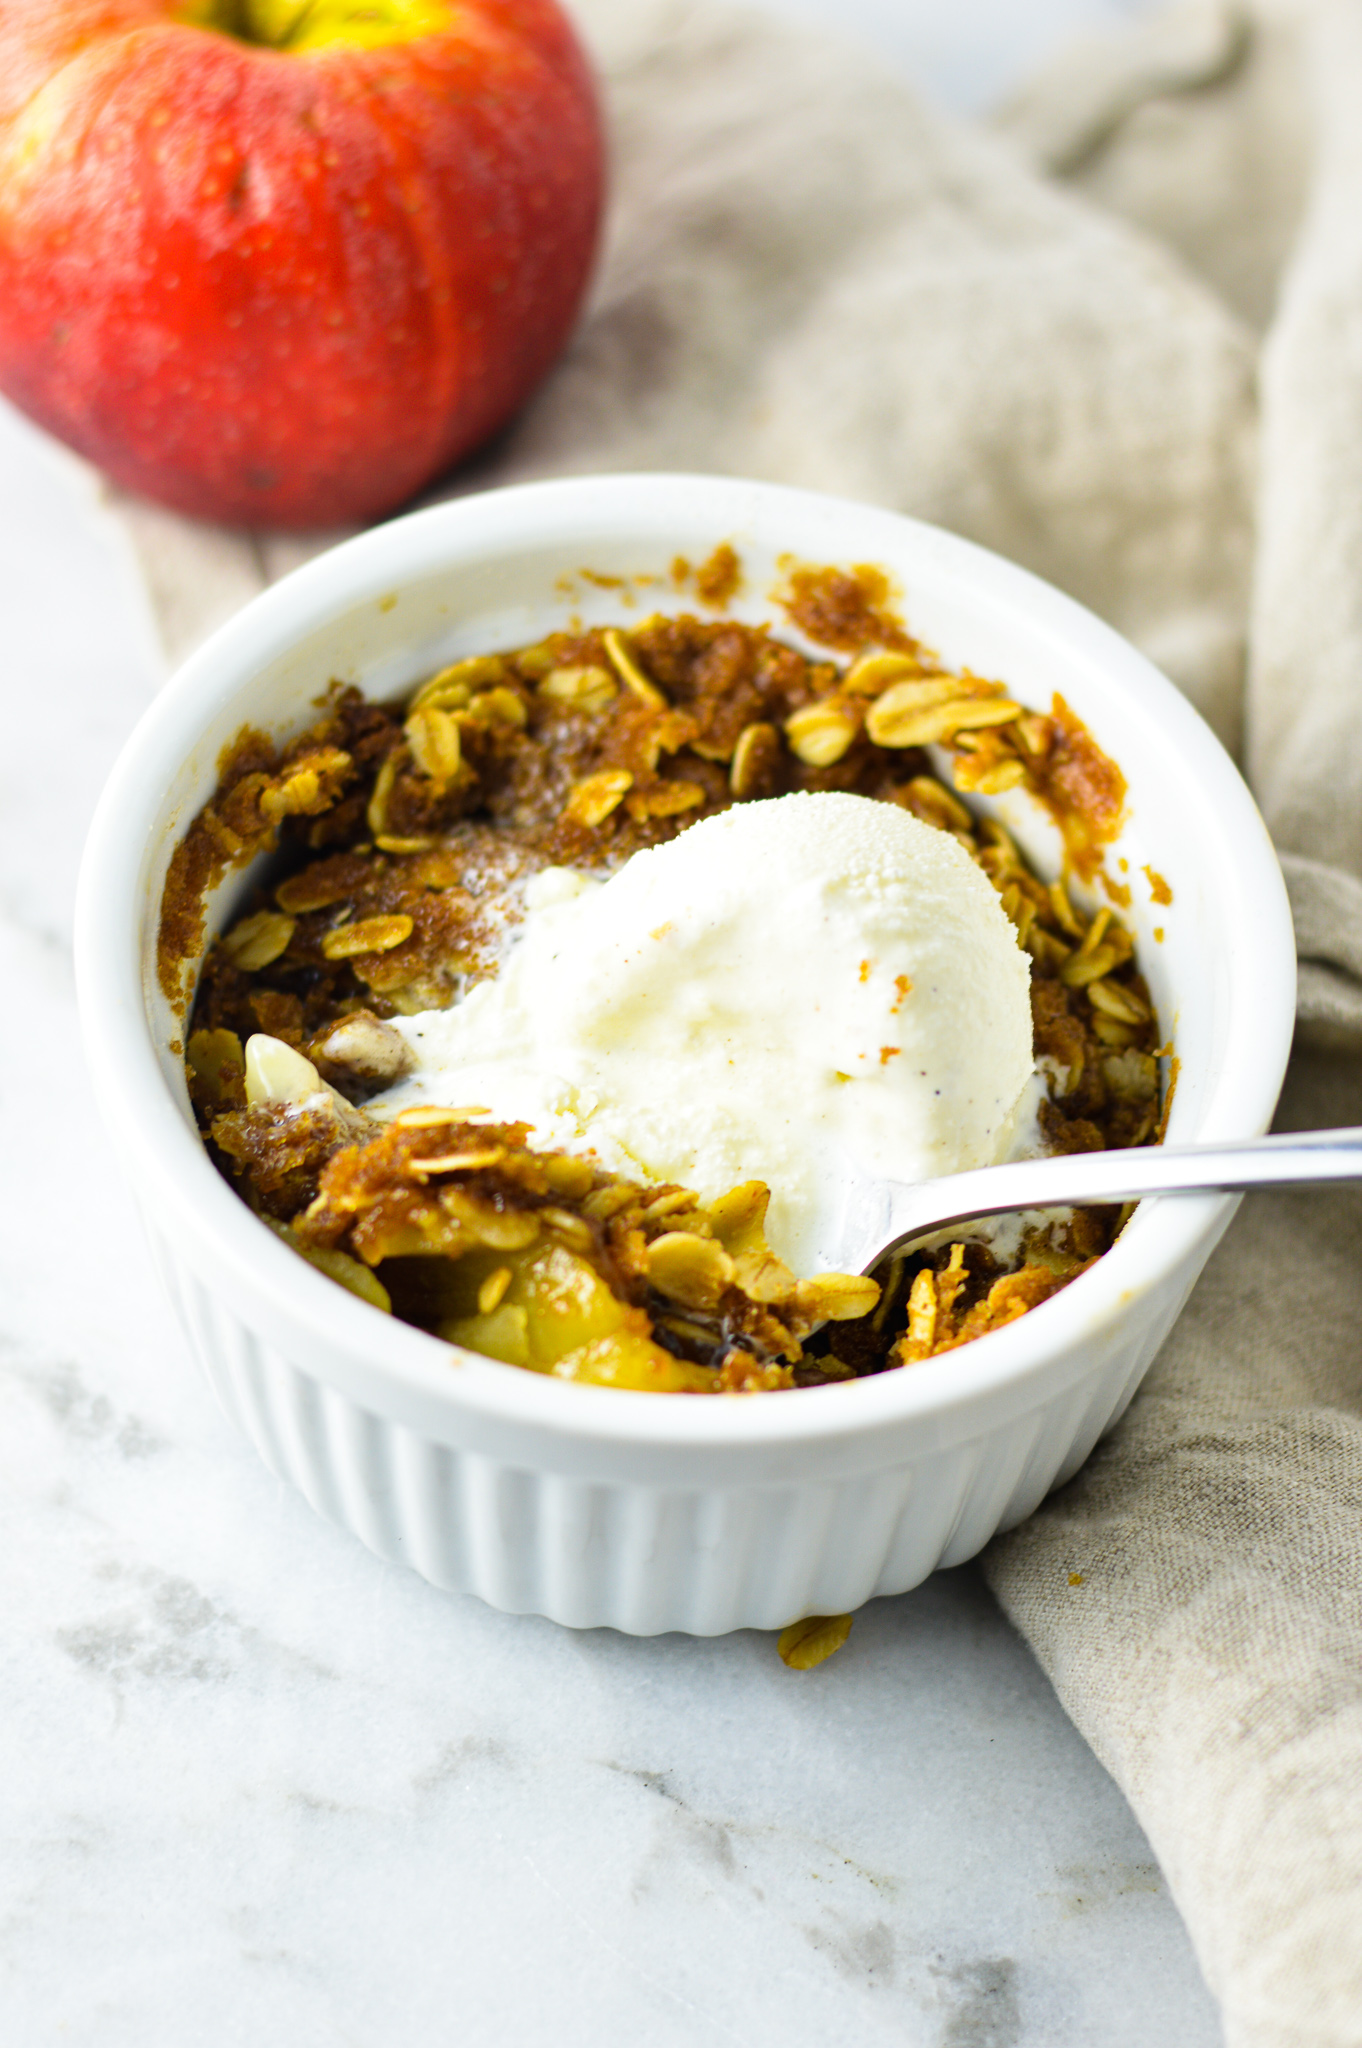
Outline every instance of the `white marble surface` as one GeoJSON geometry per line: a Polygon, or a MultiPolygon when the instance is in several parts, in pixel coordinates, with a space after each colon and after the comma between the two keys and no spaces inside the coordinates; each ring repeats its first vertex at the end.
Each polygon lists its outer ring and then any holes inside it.
{"type": "Polygon", "coordinates": [[[862,1613],[845,1652],[813,1675],[787,1673],[768,1637],[637,1641],[500,1616],[375,1561],[269,1477],[214,1407],[160,1298],[86,1089],[77,1042],[68,939],[77,848],[103,773],[162,672],[150,621],[123,543],[76,467],[0,406],[0,579],[8,720],[0,760],[0,1476],[0,2038],[18,2048],[445,2048],[445,2044],[907,2043],[920,2048],[1212,2048],[1219,2030],[1179,1920],[1136,1822],[968,1567],[862,1613]],[[97,1240],[86,1236],[81,1206],[112,1188],[97,1240]]]}

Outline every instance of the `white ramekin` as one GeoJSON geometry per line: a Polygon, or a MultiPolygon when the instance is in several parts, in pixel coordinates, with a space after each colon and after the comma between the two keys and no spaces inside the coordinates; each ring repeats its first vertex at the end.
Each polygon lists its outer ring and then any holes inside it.
{"type": "MultiPolygon", "coordinates": [[[[1265,828],[1231,761],[1183,697],[1142,657],[1091,614],[1021,570],[951,535],[869,507],[767,485],[704,477],[624,476],[537,484],[447,504],[380,527],[312,562],[251,603],[188,662],[139,723],[111,778],[89,835],[78,904],[77,963],[88,1058],[103,1111],[143,1213],[160,1271],[210,1383],[271,1468],[381,1555],[505,1609],[639,1633],[774,1628],[808,1612],[844,1612],[967,1558],[1075,1471],[1131,1398],[1234,1210],[1226,1197],[1149,1200],[1094,1270],[1014,1325],[941,1360],[859,1382],[753,1399],[664,1397],[566,1384],[456,1350],[357,1301],[300,1261],[260,1225],[210,1164],[194,1128],[174,1043],[183,1031],[156,987],[153,942],[170,849],[213,789],[219,752],[245,722],[291,733],[334,676],[382,697],[456,655],[525,643],[567,620],[686,608],[670,566],[731,540],[747,571],[734,611],[761,620],[782,559],[880,565],[893,577],[912,628],[949,660],[1004,679],[1021,700],[1045,709],[1059,691],[1124,770],[1130,790],[1129,819],[1110,866],[1130,887],[1139,955],[1180,1063],[1169,1140],[1249,1137],[1268,1126],[1291,1046],[1295,956],[1284,888],[1265,828]],[[1172,904],[1155,904],[1147,865],[1172,887],[1172,904]],[[658,581],[604,588],[579,572],[658,581]]],[[[994,804],[1050,872],[1059,865],[1055,837],[1024,796],[994,804]]],[[[217,892],[210,923],[216,931],[249,886],[239,875],[217,892]]]]}

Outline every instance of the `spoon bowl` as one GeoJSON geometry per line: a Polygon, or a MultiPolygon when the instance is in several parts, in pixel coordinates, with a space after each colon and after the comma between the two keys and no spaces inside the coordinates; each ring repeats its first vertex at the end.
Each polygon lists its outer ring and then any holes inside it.
{"type": "Polygon", "coordinates": [[[824,1255],[829,1270],[866,1273],[906,1244],[991,1216],[1065,1206],[1133,1202],[1155,1195],[1245,1192],[1265,1187],[1305,1188],[1327,1183],[1362,1181],[1362,1127],[1275,1135],[1248,1141],[1169,1148],[1162,1146],[1079,1153],[1022,1160],[951,1175],[912,1185],[868,1178],[846,1160],[841,1185],[831,1191],[831,1225],[824,1255]]]}

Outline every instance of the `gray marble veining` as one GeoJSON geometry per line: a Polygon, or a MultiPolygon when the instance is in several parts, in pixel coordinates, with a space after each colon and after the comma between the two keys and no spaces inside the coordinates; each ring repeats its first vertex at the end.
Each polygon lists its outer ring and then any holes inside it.
{"type": "Polygon", "coordinates": [[[0,1545],[0,2038],[21,2048],[376,2048],[500,2044],[907,2043],[916,2048],[1213,2048],[1219,2028],[1174,1907],[1137,1824],[969,1567],[860,1614],[846,1650],[818,1672],[787,1673],[767,1636],[639,1641],[499,1615],[377,1562],[272,1480],[214,1407],[161,1300],[80,1064],[69,951],[71,896],[83,825],[120,740],[161,679],[152,630],[128,554],[82,471],[0,407],[0,574],[7,723],[0,767],[0,1545]]]}
{"type": "Polygon", "coordinates": [[[0,1118],[0,1755],[0,2035],[26,2048],[195,2048],[527,2042],[904,2042],[935,2048],[1213,2044],[1218,2030],[1182,1928],[1136,1823],[969,1568],[863,1612],[844,1651],[818,1673],[787,1673],[767,1636],[639,1641],[499,1615],[375,1561],[272,1479],[215,1409],[161,1300],[83,1076],[68,953],[71,885],[82,824],[119,738],[159,680],[149,627],[122,546],[78,473],[11,414],[0,413],[0,574],[16,722],[0,765],[0,1118]]]}

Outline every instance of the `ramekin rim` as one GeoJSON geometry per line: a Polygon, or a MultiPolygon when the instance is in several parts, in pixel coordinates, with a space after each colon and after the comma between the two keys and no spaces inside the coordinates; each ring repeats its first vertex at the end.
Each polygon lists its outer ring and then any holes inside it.
{"type": "Polygon", "coordinates": [[[1172,744],[1193,756],[1217,827],[1247,865],[1244,894],[1254,892],[1259,953],[1235,959],[1276,960],[1252,991],[1256,1038],[1269,1049],[1253,1072],[1235,1136],[1267,1127],[1284,1072],[1294,1011],[1294,945],[1281,870],[1251,796],[1222,747],[1186,699],[1130,644],[1063,592],[973,542],[891,511],[786,486],[690,475],[637,473],[516,485],[417,511],[344,541],[261,593],[192,655],[149,707],[121,753],[92,822],[78,892],[76,953],[87,1053],[116,1142],[167,1211],[192,1201],[197,1222],[241,1279],[293,1318],[300,1315],[339,1352],[355,1354],[420,1394],[562,1435],[658,1442],[757,1444],[860,1433],[912,1415],[933,1416],[1042,1370],[1048,1360],[1119,1314],[1220,1221],[1228,1197],[1147,1202],[1099,1266],[1019,1322],[941,1360],[863,1381],[802,1390],[775,1401],[669,1401],[620,1389],[581,1387],[463,1353],[451,1373],[450,1346],[374,1311],[365,1337],[364,1306],[306,1267],[266,1232],[217,1174],[166,1090],[142,1003],[136,905],[107,900],[145,839],[148,813],[127,797],[178,767],[188,747],[176,735],[211,712],[200,696],[237,687],[242,675],[312,627],[398,581],[431,572],[443,538],[471,519],[505,526],[530,511],[593,503],[616,512],[683,496],[699,511],[712,506],[716,535],[754,501],[905,529],[959,574],[972,571],[1028,612],[1030,624],[1100,657],[1113,685],[1134,664],[1144,696],[1121,691],[1127,711],[1156,716],[1172,744]],[[272,643],[281,616],[295,621],[281,644],[272,643]]]}

